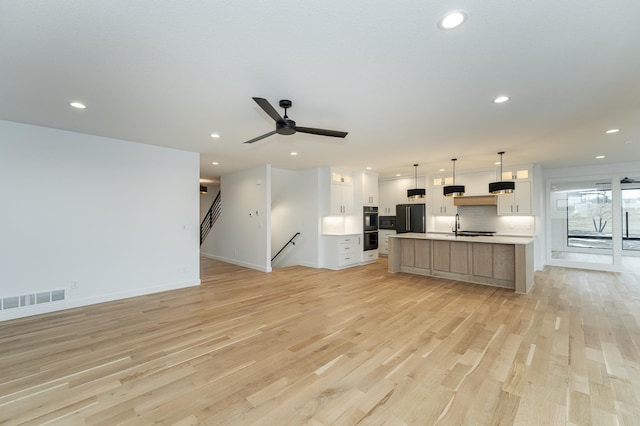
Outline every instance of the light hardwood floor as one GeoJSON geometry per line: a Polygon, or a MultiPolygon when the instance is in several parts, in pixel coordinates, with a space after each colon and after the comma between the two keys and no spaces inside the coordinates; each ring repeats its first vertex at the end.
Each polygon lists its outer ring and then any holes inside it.
{"type": "Polygon", "coordinates": [[[387,273],[386,258],[371,265],[339,271],[292,267],[266,274],[202,258],[202,286],[0,323],[0,424],[113,424],[336,425],[467,425],[595,425],[640,425],[640,275],[551,268],[536,273],[534,289],[526,296],[508,290],[420,276],[387,273]]]}

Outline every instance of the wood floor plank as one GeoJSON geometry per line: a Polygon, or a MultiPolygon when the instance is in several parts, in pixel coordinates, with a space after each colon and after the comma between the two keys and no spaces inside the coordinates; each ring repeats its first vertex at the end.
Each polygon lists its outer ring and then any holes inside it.
{"type": "Polygon", "coordinates": [[[640,424],[640,275],[548,267],[535,273],[535,284],[530,294],[520,295],[508,290],[430,277],[387,273],[386,258],[365,266],[333,271],[291,266],[268,274],[202,258],[202,285],[0,323],[0,424],[116,424],[333,425],[471,425],[640,424]]]}

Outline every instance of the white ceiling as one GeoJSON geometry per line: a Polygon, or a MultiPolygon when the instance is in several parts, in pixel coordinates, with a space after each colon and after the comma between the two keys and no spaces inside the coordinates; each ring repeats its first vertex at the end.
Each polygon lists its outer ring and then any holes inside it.
{"type": "Polygon", "coordinates": [[[0,119],[51,127],[200,152],[202,177],[212,177],[260,164],[293,170],[330,165],[362,170],[368,165],[383,176],[413,174],[412,163],[420,163],[420,175],[451,168],[450,158],[457,157],[457,171],[492,167],[500,150],[506,151],[504,164],[539,163],[549,168],[640,160],[640,1],[561,0],[515,1],[511,0],[409,1],[368,0],[303,2],[298,0],[245,1],[15,0],[0,1],[0,119]],[[301,126],[349,131],[345,139],[309,135],[273,136],[251,145],[241,143],[275,129],[273,121],[253,102],[252,96],[267,98],[280,113],[279,99],[294,101],[288,115],[301,126]],[[441,31],[436,22],[450,10],[465,10],[469,19],[456,30],[441,31]],[[87,103],[87,110],[75,110],[67,104],[75,99],[87,103]],[[500,93],[512,98],[502,105],[491,102],[500,93]],[[620,128],[619,134],[606,135],[605,129],[620,128]],[[218,140],[208,137],[214,131],[222,136],[218,140]]]}

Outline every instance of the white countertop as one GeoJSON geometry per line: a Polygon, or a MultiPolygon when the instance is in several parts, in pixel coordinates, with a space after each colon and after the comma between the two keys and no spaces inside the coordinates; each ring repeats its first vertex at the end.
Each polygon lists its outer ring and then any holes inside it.
{"type": "Polygon", "coordinates": [[[454,234],[422,233],[403,233],[401,234],[395,234],[389,235],[389,238],[398,238],[421,239],[436,240],[453,241],[474,242],[483,243],[506,244],[526,245],[534,241],[532,237],[502,236],[454,236],[454,234]]]}

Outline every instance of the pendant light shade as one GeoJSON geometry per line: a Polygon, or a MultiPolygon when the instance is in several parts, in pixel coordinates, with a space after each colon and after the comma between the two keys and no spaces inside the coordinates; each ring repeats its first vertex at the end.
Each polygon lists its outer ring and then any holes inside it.
{"type": "MultiPolygon", "coordinates": [[[[489,183],[489,193],[494,194],[509,194],[514,192],[515,188],[515,182],[511,181],[501,181],[503,180],[495,182],[489,183]]],[[[503,165],[502,157],[505,152],[499,152],[500,158],[500,179],[502,179],[502,163],[503,165]]]]}
{"type": "Polygon", "coordinates": [[[454,159],[450,160],[453,162],[453,185],[450,185],[443,187],[443,195],[449,197],[460,196],[464,195],[465,191],[465,187],[462,185],[455,185],[455,162],[458,160],[454,158],[454,159]]]}
{"type": "Polygon", "coordinates": [[[202,185],[200,185],[200,194],[202,195],[207,194],[207,187],[202,185]]]}
{"type": "Polygon", "coordinates": [[[416,188],[414,189],[408,189],[407,192],[407,196],[409,200],[415,200],[425,198],[426,192],[424,188],[418,188],[417,179],[417,170],[418,164],[414,164],[415,172],[415,183],[416,188]]]}

